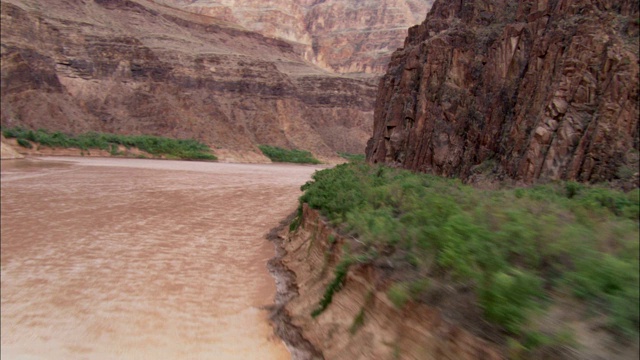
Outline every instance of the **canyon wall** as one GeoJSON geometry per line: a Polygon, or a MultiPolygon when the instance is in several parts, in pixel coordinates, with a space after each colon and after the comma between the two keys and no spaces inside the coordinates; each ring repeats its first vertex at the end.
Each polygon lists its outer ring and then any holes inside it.
{"type": "Polygon", "coordinates": [[[372,81],[333,74],[306,62],[292,43],[267,37],[222,20],[182,11],[143,0],[51,0],[8,0],[1,3],[1,124],[7,127],[19,126],[75,133],[87,131],[99,131],[126,134],[147,134],[196,139],[209,144],[222,159],[241,160],[246,153],[258,154],[257,143],[310,150],[322,159],[336,158],[336,151],[361,153],[370,134],[375,85],[372,81]]]}
{"type": "Polygon", "coordinates": [[[498,179],[510,178],[529,183],[537,179],[567,179],[592,182],[635,177],[636,184],[639,143],[638,62],[638,5],[636,1],[538,0],[513,1],[501,0],[461,0],[455,1],[436,1],[424,22],[410,29],[403,48],[394,53],[387,72],[380,84],[375,107],[374,133],[367,146],[367,159],[374,163],[385,163],[414,170],[469,179],[485,171],[498,179]]]}
{"type": "Polygon", "coordinates": [[[293,43],[302,56],[308,61],[332,72],[379,76],[384,73],[392,52],[402,45],[408,28],[423,21],[434,0],[427,0],[295,0],[155,0],[157,3],[235,23],[269,37],[278,38],[293,43]]]}

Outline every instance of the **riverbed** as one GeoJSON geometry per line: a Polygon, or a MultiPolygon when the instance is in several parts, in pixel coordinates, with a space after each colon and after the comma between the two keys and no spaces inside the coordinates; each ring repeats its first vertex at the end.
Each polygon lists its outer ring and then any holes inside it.
{"type": "Polygon", "coordinates": [[[265,263],[274,255],[273,245],[265,240],[265,234],[295,209],[302,185],[318,167],[281,164],[238,164],[106,158],[33,158],[2,161],[1,178],[1,357],[7,359],[290,359],[290,354],[279,338],[274,336],[265,308],[273,303],[276,290],[265,263]]]}

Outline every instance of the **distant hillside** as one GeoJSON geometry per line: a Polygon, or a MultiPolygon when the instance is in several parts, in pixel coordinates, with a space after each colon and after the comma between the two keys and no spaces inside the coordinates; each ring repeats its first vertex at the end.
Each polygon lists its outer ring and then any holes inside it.
{"type": "Polygon", "coordinates": [[[294,44],[249,31],[236,24],[163,6],[144,0],[50,0],[9,0],[1,2],[1,92],[1,123],[4,128],[17,126],[76,134],[91,131],[124,134],[142,134],[195,139],[237,159],[248,153],[247,159],[260,153],[257,145],[263,144],[311,151],[321,159],[338,158],[337,152],[362,153],[371,131],[372,113],[376,84],[375,80],[336,75],[311,64],[302,57],[294,44]]]}
{"type": "Polygon", "coordinates": [[[368,0],[364,1],[344,0],[268,0],[153,0],[159,3],[238,24],[248,29],[270,37],[278,38],[291,42],[306,60],[332,72],[343,73],[357,73],[363,75],[380,75],[385,72],[391,53],[401,46],[408,28],[423,21],[434,0],[368,0]]]}

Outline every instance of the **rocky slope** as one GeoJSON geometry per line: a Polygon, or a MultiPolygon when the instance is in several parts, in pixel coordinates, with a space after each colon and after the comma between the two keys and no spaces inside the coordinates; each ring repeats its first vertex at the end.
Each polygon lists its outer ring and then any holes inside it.
{"type": "Polygon", "coordinates": [[[487,171],[498,178],[513,178],[526,182],[538,179],[573,179],[581,181],[598,181],[637,176],[638,134],[638,3],[633,1],[541,0],[511,1],[501,0],[467,1],[436,1],[424,23],[410,29],[403,48],[394,53],[387,73],[381,82],[375,107],[374,134],[367,147],[367,158],[372,162],[382,162],[420,171],[470,178],[487,171]]]}
{"type": "Polygon", "coordinates": [[[291,43],[261,36],[228,22],[177,10],[144,0],[54,0],[45,2],[36,0],[8,0],[1,3],[2,30],[1,35],[1,124],[8,127],[21,126],[77,133],[91,130],[129,134],[143,133],[201,140],[233,160],[243,160],[246,153],[257,153],[256,143],[306,149],[325,159],[335,156],[335,151],[361,152],[370,134],[375,83],[332,74],[306,62],[291,43]]]}
{"type": "Polygon", "coordinates": [[[305,59],[333,72],[344,73],[358,73],[362,75],[380,75],[384,73],[391,54],[396,48],[400,47],[409,27],[421,23],[434,0],[326,0],[322,1],[310,0],[154,0],[158,3],[209,16],[235,23],[269,37],[279,38],[294,43],[296,48],[305,59]]]}

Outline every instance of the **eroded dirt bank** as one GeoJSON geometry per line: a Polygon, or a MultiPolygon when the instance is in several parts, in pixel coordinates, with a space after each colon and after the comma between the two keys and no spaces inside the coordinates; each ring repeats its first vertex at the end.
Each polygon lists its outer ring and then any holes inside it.
{"type": "Polygon", "coordinates": [[[385,294],[385,275],[371,267],[361,267],[348,270],[343,287],[333,295],[333,299],[324,312],[314,318],[310,315],[317,307],[328,285],[335,277],[335,269],[345,256],[343,246],[348,240],[339,235],[322,219],[317,211],[309,208],[305,204],[299,229],[290,232],[284,227],[280,228],[276,242],[279,246],[279,256],[271,264],[271,269],[282,276],[289,285],[287,289],[282,283],[278,288],[281,308],[278,317],[281,336],[292,336],[288,340],[301,349],[297,359],[471,359],[502,359],[503,355],[499,349],[462,328],[451,324],[436,310],[423,305],[411,304],[401,309],[395,307],[385,294]]]}
{"type": "Polygon", "coordinates": [[[300,187],[317,168],[306,166],[280,165],[249,165],[131,159],[48,158],[2,161],[1,291],[2,358],[59,359],[157,359],[161,358],[218,359],[288,359],[290,355],[282,342],[273,335],[265,308],[274,301],[275,285],[264,264],[274,255],[273,246],[264,240],[264,235],[295,208],[300,187]]]}

